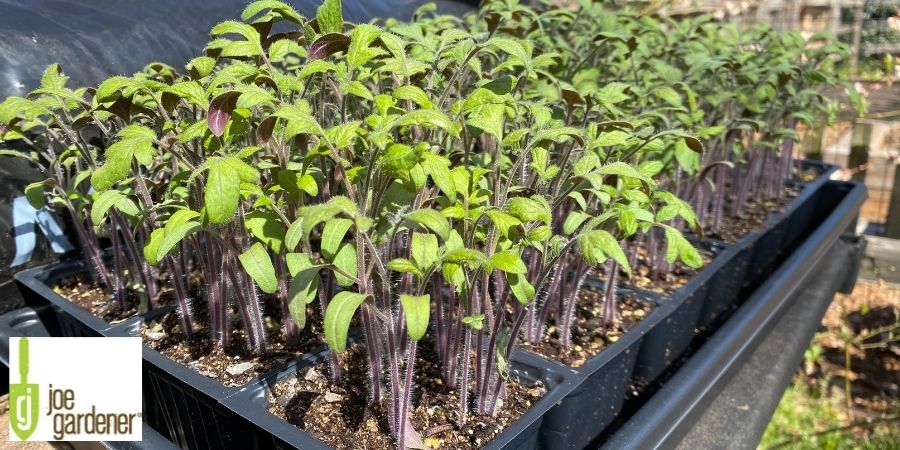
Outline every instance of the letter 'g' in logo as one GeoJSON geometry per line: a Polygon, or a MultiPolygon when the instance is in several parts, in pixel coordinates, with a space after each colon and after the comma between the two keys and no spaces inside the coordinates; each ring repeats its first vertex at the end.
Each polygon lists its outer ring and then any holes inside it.
{"type": "Polygon", "coordinates": [[[39,396],[37,384],[28,384],[27,380],[29,369],[29,344],[26,336],[19,339],[19,366],[20,382],[16,384],[10,384],[10,425],[15,434],[22,440],[27,440],[36,429],[39,416],[39,396]]]}

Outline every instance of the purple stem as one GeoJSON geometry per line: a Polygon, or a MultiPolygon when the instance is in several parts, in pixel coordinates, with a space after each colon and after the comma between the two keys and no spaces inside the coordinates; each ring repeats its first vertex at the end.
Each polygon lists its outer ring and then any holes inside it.
{"type": "Polygon", "coordinates": [[[119,308],[124,311],[125,305],[124,269],[120,248],[121,246],[117,227],[114,222],[111,226],[112,249],[114,262],[115,280],[115,297],[119,308]]]}
{"type": "Polygon", "coordinates": [[[403,395],[403,399],[401,404],[398,423],[399,423],[398,444],[399,450],[404,450],[407,448],[405,444],[405,430],[410,399],[413,386],[413,375],[415,364],[416,349],[417,341],[411,340],[409,344],[409,352],[406,367],[406,372],[403,395]]]}
{"type": "Polygon", "coordinates": [[[182,327],[188,340],[193,339],[194,335],[190,310],[186,291],[183,278],[183,274],[179,273],[177,269],[177,265],[171,254],[165,255],[165,262],[172,278],[177,302],[179,307],[180,316],[182,327]]]}
{"type": "Polygon", "coordinates": [[[603,328],[608,331],[614,323],[616,310],[616,297],[618,270],[618,263],[611,258],[607,264],[609,275],[607,284],[604,290],[603,319],[603,328]]]}

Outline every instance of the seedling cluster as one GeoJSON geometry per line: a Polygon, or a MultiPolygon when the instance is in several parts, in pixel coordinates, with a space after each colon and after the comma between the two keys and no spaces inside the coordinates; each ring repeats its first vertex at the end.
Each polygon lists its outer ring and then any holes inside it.
{"type": "Polygon", "coordinates": [[[70,89],[59,65],[48,67],[38,90],[0,103],[0,138],[20,146],[0,154],[27,158],[48,176],[25,190],[35,208],[49,204],[69,212],[94,280],[123,308],[128,290],[141,293],[144,310],[158,308],[163,294],[170,292],[186,339],[206,339],[227,347],[236,313],[253,352],[267,353],[264,299],[276,299],[277,320],[287,340],[295,340],[309,320],[320,321],[331,356],[332,379],[339,383],[350,328],[359,327],[369,360],[371,400],[384,402],[399,449],[414,433],[408,419],[418,343],[428,334],[438,353],[445,384],[459,390],[458,421],[493,413],[509,379],[509,357],[517,342],[548,340],[547,325],[555,324],[562,346],[568,345],[583,282],[592,273],[605,273],[604,322],[613,326],[617,280],[642,261],[660,274],[679,264],[699,268],[703,263],[691,240],[719,230],[726,214],[740,217],[753,199],[779,198],[793,175],[792,149],[798,123],[809,124],[835,110],[815,88],[840,82],[831,74],[845,49],[826,36],[804,37],[760,27],[740,31],[706,16],[677,20],[582,0],[575,11],[546,2],[527,7],[515,1],[484,1],[479,12],[460,18],[434,14],[433,5],[419,10],[410,22],[350,25],[342,21],[340,0],[326,0],[310,20],[282,2],[263,0],[248,5],[240,20],[214,26],[204,54],[188,62],[186,75],[157,62],[131,77],[114,76],[94,88],[70,89]],[[197,334],[198,310],[204,311],[209,336],[197,334]],[[112,259],[105,260],[100,238],[110,239],[112,259]]]}

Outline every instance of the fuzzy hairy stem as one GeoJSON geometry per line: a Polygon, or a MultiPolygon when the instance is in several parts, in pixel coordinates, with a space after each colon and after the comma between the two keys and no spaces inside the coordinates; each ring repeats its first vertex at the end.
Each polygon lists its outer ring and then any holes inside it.
{"type": "Polygon", "coordinates": [[[188,302],[187,291],[184,282],[183,274],[178,271],[178,266],[171,254],[165,256],[166,266],[173,281],[173,285],[179,310],[179,316],[181,320],[181,325],[188,340],[193,339],[194,335],[191,315],[188,302]]]}
{"type": "Polygon", "coordinates": [[[618,271],[619,269],[617,261],[610,259],[607,264],[609,275],[607,283],[604,290],[603,307],[603,324],[604,330],[609,331],[614,323],[615,319],[617,297],[616,299],[618,271]]]}
{"type": "Polygon", "coordinates": [[[120,242],[119,235],[117,228],[113,223],[111,233],[113,258],[114,262],[115,296],[118,307],[123,311],[125,307],[125,291],[124,280],[125,276],[124,271],[125,271],[120,250],[122,246],[120,242]]]}
{"type": "Polygon", "coordinates": [[[113,219],[113,226],[118,227],[121,231],[121,238],[127,255],[132,264],[132,269],[136,275],[140,283],[143,284],[146,294],[149,300],[149,305],[150,309],[154,309],[158,307],[156,300],[156,282],[152,275],[149,265],[137,249],[137,244],[132,234],[127,232],[129,229],[126,222],[117,211],[111,211],[111,216],[113,219]]]}
{"type": "Polygon", "coordinates": [[[575,309],[578,299],[580,290],[589,271],[589,267],[580,259],[573,273],[572,287],[567,292],[567,297],[565,300],[566,305],[563,319],[558,326],[560,337],[560,341],[564,349],[569,349],[571,342],[571,333],[574,322],[575,309]]]}
{"type": "Polygon", "coordinates": [[[256,352],[263,354],[267,353],[267,348],[265,328],[263,321],[262,312],[260,308],[261,302],[256,287],[252,280],[246,272],[242,271],[240,273],[243,279],[244,285],[248,287],[247,292],[247,305],[250,316],[249,332],[255,333],[256,352]]]}
{"type": "Polygon", "coordinates": [[[413,385],[413,374],[415,365],[416,349],[417,341],[411,340],[408,345],[409,347],[406,366],[406,371],[401,404],[400,407],[398,423],[399,423],[399,430],[397,439],[398,443],[398,450],[404,450],[407,448],[405,444],[406,430],[408,412],[413,385]]]}
{"type": "Polygon", "coordinates": [[[368,303],[363,303],[363,328],[368,357],[369,357],[370,378],[372,385],[372,395],[374,403],[380,401],[381,397],[381,382],[380,377],[382,366],[382,359],[380,353],[381,344],[378,339],[378,335],[374,327],[374,319],[371,307],[368,303]]]}
{"type": "Polygon", "coordinates": [[[278,254],[274,259],[274,265],[276,276],[278,280],[278,295],[281,306],[283,328],[287,341],[291,343],[295,343],[299,341],[299,335],[300,331],[290,314],[288,302],[288,289],[286,277],[285,278],[286,269],[284,261],[278,254]]]}
{"type": "Polygon", "coordinates": [[[466,328],[464,337],[463,350],[460,356],[462,359],[462,379],[459,388],[459,394],[460,400],[458,414],[458,420],[460,425],[464,425],[467,421],[468,409],[468,398],[469,390],[468,386],[469,368],[470,354],[471,334],[471,330],[466,328]]]}

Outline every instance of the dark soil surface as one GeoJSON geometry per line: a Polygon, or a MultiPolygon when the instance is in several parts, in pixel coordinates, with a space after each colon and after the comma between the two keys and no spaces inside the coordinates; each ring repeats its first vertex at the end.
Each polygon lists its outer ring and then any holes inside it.
{"type": "Polygon", "coordinates": [[[75,276],[66,279],[52,288],[54,292],[97,317],[114,324],[138,314],[138,308],[141,302],[139,293],[130,289],[126,289],[124,308],[118,305],[115,295],[98,286],[86,281],[83,276],[75,276]]]}
{"type": "MultiPolygon", "coordinates": [[[[337,449],[387,449],[396,447],[387,422],[387,412],[385,404],[371,404],[368,383],[368,364],[364,346],[357,345],[350,348],[342,359],[344,374],[343,384],[336,386],[331,383],[329,367],[324,362],[310,368],[302,369],[294,376],[274,386],[270,392],[270,412],[309,432],[326,444],[337,449]]],[[[494,416],[478,416],[469,410],[467,421],[459,425],[459,398],[456,391],[448,388],[442,381],[439,359],[426,339],[420,343],[416,358],[415,383],[409,415],[411,423],[427,448],[462,449],[477,449],[485,446],[528,410],[547,391],[541,383],[527,385],[514,381],[507,383],[506,395],[494,416]]]]}
{"type": "MultiPolygon", "coordinates": [[[[621,271],[619,277],[620,282],[629,286],[648,291],[664,294],[671,294],[689,282],[699,269],[694,269],[685,265],[678,261],[671,265],[671,270],[654,275],[645,249],[642,247],[639,252],[637,263],[633,268],[631,276],[621,271]]],[[[705,267],[716,256],[710,251],[700,248],[698,251],[705,267]]],[[[595,277],[604,280],[608,277],[600,268],[595,271],[595,277]]]]}
{"type": "Polygon", "coordinates": [[[706,237],[719,240],[728,243],[735,243],[747,234],[762,230],[766,220],[772,215],[782,212],[801,191],[791,188],[786,188],[784,197],[780,199],[749,199],[742,214],[737,216],[727,213],[723,215],[722,224],[718,230],[713,231],[708,220],[705,231],[706,237]]]}
{"type": "MultiPolygon", "coordinates": [[[[785,187],[782,199],[765,199],[749,198],[741,214],[737,216],[725,212],[720,229],[713,231],[711,227],[711,215],[709,216],[704,230],[706,237],[716,239],[728,243],[736,242],[749,233],[761,230],[764,223],[771,215],[782,212],[799,194],[801,189],[794,187],[785,187]]],[[[793,181],[804,183],[812,182],[823,173],[817,168],[812,168],[794,173],[793,181]]]]}
{"type": "Polygon", "coordinates": [[[603,330],[603,316],[602,293],[589,289],[583,289],[580,297],[576,304],[575,321],[572,333],[572,342],[568,350],[561,345],[558,331],[555,326],[550,326],[542,342],[535,344],[524,342],[520,346],[547,358],[561,362],[571,367],[580,367],[590,358],[598,354],[609,345],[615,342],[625,333],[646,317],[655,306],[650,303],[638,300],[632,297],[620,295],[617,305],[617,317],[610,331],[603,330]]]}
{"type": "Polygon", "coordinates": [[[194,326],[195,338],[190,341],[186,340],[181,328],[181,320],[175,312],[166,314],[161,321],[145,324],[140,331],[141,336],[147,345],[176,362],[185,366],[204,376],[214,379],[228,386],[239,386],[249,382],[258,375],[265,374],[291,359],[324,344],[321,338],[320,320],[309,320],[301,332],[297,342],[288,342],[282,330],[272,317],[281,317],[276,310],[264,316],[267,352],[263,355],[256,354],[248,348],[247,337],[239,314],[231,313],[231,335],[229,345],[225,348],[215,344],[209,337],[209,329],[206,323],[205,311],[195,311],[194,326]]]}

